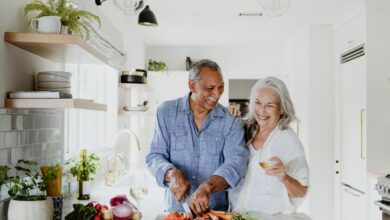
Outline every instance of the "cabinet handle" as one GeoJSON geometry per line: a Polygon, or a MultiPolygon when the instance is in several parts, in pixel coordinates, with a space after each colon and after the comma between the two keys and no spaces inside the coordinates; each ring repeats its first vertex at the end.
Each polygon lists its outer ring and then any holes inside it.
{"type": "Polygon", "coordinates": [[[360,197],[360,195],[356,193],[352,192],[347,189],[344,189],[344,191],[351,195],[356,197],[360,197]]]}
{"type": "Polygon", "coordinates": [[[366,159],[366,156],[364,151],[364,147],[365,143],[364,144],[365,138],[365,122],[364,124],[365,116],[364,118],[365,114],[365,109],[361,109],[360,112],[360,118],[361,134],[361,141],[360,139],[361,143],[361,159],[366,159]]]}

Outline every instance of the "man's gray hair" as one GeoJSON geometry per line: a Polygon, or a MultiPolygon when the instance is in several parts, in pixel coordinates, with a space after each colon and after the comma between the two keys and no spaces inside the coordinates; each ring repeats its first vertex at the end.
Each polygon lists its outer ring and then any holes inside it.
{"type": "Polygon", "coordinates": [[[278,127],[282,130],[286,129],[293,120],[298,120],[295,114],[294,106],[290,97],[287,87],[283,81],[275,77],[268,77],[259,80],[252,88],[250,98],[249,111],[247,115],[244,120],[245,120],[246,133],[246,142],[250,141],[257,132],[259,128],[256,121],[254,117],[253,106],[255,102],[257,93],[260,90],[266,88],[270,88],[275,91],[279,98],[281,111],[282,113],[281,117],[278,123],[278,127]]]}
{"type": "Polygon", "coordinates": [[[211,60],[207,59],[203,59],[197,62],[192,65],[189,71],[189,80],[193,80],[196,82],[198,82],[200,78],[200,74],[201,70],[205,67],[209,68],[212,70],[218,72],[221,76],[222,74],[221,69],[217,63],[211,60]]]}

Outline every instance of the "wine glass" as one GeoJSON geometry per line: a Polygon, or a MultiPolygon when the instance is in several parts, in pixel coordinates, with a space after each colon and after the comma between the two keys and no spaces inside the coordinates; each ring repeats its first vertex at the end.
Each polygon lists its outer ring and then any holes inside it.
{"type": "MultiPolygon", "coordinates": [[[[260,167],[265,170],[267,168],[275,164],[275,161],[271,161],[269,160],[271,157],[271,151],[270,146],[264,146],[260,153],[259,164],[260,167]]],[[[270,189],[269,182],[272,177],[265,174],[264,179],[266,190],[265,194],[271,194],[270,189]]]]}
{"type": "Polygon", "coordinates": [[[130,175],[130,196],[132,196],[136,201],[139,212],[141,212],[141,205],[140,207],[141,200],[143,200],[146,196],[148,193],[147,182],[147,178],[146,174],[142,173],[134,173],[130,175]]]}

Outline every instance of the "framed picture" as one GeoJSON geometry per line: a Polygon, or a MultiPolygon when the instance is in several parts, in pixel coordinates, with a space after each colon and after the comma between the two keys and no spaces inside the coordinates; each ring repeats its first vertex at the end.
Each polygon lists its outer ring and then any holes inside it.
{"type": "Polygon", "coordinates": [[[249,99],[230,99],[229,101],[229,105],[236,106],[238,109],[239,107],[240,113],[241,111],[241,116],[242,118],[245,117],[249,110],[249,99]]]}

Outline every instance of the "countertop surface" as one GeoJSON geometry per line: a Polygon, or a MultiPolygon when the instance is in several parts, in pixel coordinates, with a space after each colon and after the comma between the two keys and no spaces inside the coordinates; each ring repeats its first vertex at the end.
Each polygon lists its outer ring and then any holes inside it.
{"type": "MultiPolygon", "coordinates": [[[[77,203],[87,204],[90,201],[96,201],[102,204],[109,205],[109,200],[116,195],[125,194],[132,203],[137,204],[134,200],[129,194],[129,179],[125,177],[112,186],[106,186],[103,180],[97,180],[92,183],[91,192],[91,199],[88,201],[83,201],[77,200],[77,194],[73,194],[69,196],[64,196],[63,211],[63,217],[69,213],[73,210],[72,204],[77,203]]],[[[165,207],[164,196],[164,190],[153,183],[153,181],[148,181],[148,194],[145,199],[141,203],[141,211],[143,214],[142,220],[162,220],[168,213],[164,212],[165,207]]],[[[272,215],[268,215],[260,213],[248,213],[256,219],[267,220],[311,220],[310,217],[303,213],[284,214],[272,215]]]]}
{"type": "MultiPolygon", "coordinates": [[[[300,213],[284,214],[270,215],[259,213],[248,213],[249,215],[255,219],[264,220],[311,220],[311,218],[305,214],[304,213],[300,213]]],[[[166,214],[161,213],[154,219],[157,220],[163,220],[164,216],[168,215],[166,214]]]]}

